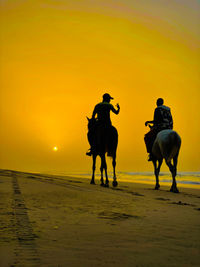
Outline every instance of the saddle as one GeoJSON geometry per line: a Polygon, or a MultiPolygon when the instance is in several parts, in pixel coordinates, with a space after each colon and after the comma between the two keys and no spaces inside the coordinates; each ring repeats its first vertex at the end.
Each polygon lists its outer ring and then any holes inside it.
{"type": "Polygon", "coordinates": [[[116,144],[118,140],[118,136],[117,131],[115,127],[111,125],[107,125],[100,123],[97,120],[96,123],[89,129],[88,134],[88,140],[91,147],[91,152],[92,154],[94,150],[97,154],[104,153],[108,152],[107,153],[108,156],[112,156],[114,147],[116,150],[116,144]]]}

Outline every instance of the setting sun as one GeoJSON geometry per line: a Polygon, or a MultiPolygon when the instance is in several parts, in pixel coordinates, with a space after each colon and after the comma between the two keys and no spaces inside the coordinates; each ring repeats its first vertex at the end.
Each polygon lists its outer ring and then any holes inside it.
{"type": "Polygon", "coordinates": [[[59,149],[55,146],[54,148],[53,146],[53,150],[56,151],[59,149]]]}

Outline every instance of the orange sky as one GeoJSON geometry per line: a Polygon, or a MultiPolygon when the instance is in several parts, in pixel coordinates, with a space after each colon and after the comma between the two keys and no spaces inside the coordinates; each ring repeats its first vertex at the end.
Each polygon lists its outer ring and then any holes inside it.
{"type": "MultiPolygon", "coordinates": [[[[68,171],[91,171],[91,159],[85,156],[85,152],[89,147],[86,136],[87,132],[87,125],[86,116],[91,116],[95,104],[101,101],[103,93],[108,92],[114,97],[113,104],[120,103],[121,111],[119,115],[112,115],[113,124],[117,127],[119,134],[119,143],[117,159],[117,171],[152,171],[152,164],[148,162],[143,137],[148,129],[144,125],[144,121],[152,119],[156,98],[163,97],[166,105],[170,106],[174,120],[174,129],[183,137],[178,169],[182,171],[200,171],[200,147],[199,143],[200,131],[200,113],[198,108],[200,96],[200,29],[200,4],[195,0],[169,1],[103,0],[99,1],[85,0],[73,1],[63,0],[49,1],[36,0],[24,1],[0,0],[1,5],[0,52],[0,119],[1,127],[0,136],[1,140],[0,163],[0,168],[4,168],[31,171],[55,171],[59,172],[68,171]],[[53,151],[54,146],[58,147],[58,151],[53,151]]],[[[168,170],[164,166],[161,170],[168,170]]]]}

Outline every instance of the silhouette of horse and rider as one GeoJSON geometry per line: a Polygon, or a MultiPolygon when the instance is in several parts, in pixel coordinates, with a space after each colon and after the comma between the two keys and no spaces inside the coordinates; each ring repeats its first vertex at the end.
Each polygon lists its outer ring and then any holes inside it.
{"type": "Polygon", "coordinates": [[[88,117],[88,140],[91,147],[89,151],[86,154],[93,157],[93,170],[91,184],[95,184],[95,177],[96,157],[99,155],[101,159],[101,165],[100,169],[101,173],[101,185],[108,187],[109,183],[107,171],[107,166],[105,157],[106,151],[108,156],[112,157],[113,173],[113,186],[117,186],[116,175],[115,171],[116,161],[116,153],[118,142],[118,133],[115,127],[112,125],[110,117],[110,111],[116,114],[119,114],[120,108],[119,103],[116,110],[110,102],[113,98],[107,93],[103,95],[103,101],[96,105],[93,112],[91,120],[88,117]],[[103,172],[105,170],[106,183],[104,185],[103,172]],[[96,116],[97,114],[97,118],[95,118],[96,116]]]}
{"type": "MultiPolygon", "coordinates": [[[[145,135],[144,139],[149,157],[148,161],[152,161],[154,166],[154,171],[156,179],[156,184],[155,189],[159,189],[159,176],[160,168],[164,159],[172,175],[173,181],[170,191],[177,193],[179,192],[176,185],[177,160],[181,144],[181,137],[173,130],[173,121],[170,108],[164,105],[164,100],[160,97],[157,101],[157,106],[154,112],[154,119],[151,121],[146,121],[145,126],[150,126],[150,131],[145,135]]],[[[95,179],[96,157],[99,155],[101,159],[101,165],[100,169],[101,173],[101,185],[108,187],[109,185],[105,155],[112,157],[113,173],[113,185],[114,187],[118,185],[116,178],[116,174],[115,170],[116,164],[116,153],[118,142],[118,133],[116,128],[112,125],[110,117],[110,111],[116,114],[119,114],[120,108],[119,104],[116,105],[117,109],[116,110],[110,102],[113,98],[107,93],[103,95],[103,101],[95,106],[91,119],[88,118],[88,133],[87,135],[89,143],[91,147],[85,155],[92,156],[93,160],[93,170],[91,184],[95,184],[95,179]],[[106,182],[104,184],[103,171],[105,171],[106,182]]]]}

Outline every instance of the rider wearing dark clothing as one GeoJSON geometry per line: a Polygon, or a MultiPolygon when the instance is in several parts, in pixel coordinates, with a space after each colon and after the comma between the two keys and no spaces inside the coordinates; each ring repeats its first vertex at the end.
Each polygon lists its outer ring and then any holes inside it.
{"type": "MultiPolygon", "coordinates": [[[[110,117],[110,111],[111,111],[116,114],[119,114],[120,108],[119,104],[117,104],[117,108],[116,110],[112,104],[110,104],[110,100],[113,99],[110,95],[106,93],[106,94],[103,95],[103,101],[97,104],[94,109],[92,116],[92,119],[96,119],[95,118],[97,114],[96,127],[104,127],[106,131],[108,130],[110,126],[112,126],[111,120],[110,117]]],[[[93,140],[92,139],[95,129],[92,129],[88,134],[88,139],[91,140],[93,140]]],[[[89,152],[86,153],[86,155],[91,156],[92,154],[92,144],[89,152]]]]}
{"type": "Polygon", "coordinates": [[[173,121],[171,113],[170,108],[164,105],[163,106],[164,100],[161,98],[160,97],[157,101],[157,107],[154,112],[154,117],[153,121],[146,121],[145,124],[146,127],[149,123],[153,123],[153,126],[150,127],[151,129],[145,136],[144,138],[148,154],[149,153],[150,153],[149,157],[149,161],[153,160],[152,159],[152,155],[151,155],[153,144],[155,140],[158,133],[159,132],[162,130],[167,129],[173,129],[173,121]]]}
{"type": "Polygon", "coordinates": [[[160,105],[155,109],[154,116],[154,127],[159,130],[166,129],[172,129],[173,127],[173,121],[171,113],[170,108],[164,105],[160,105]]]}
{"type": "Polygon", "coordinates": [[[93,113],[92,118],[95,118],[96,113],[97,115],[97,121],[100,123],[108,125],[112,125],[111,122],[110,115],[110,111],[111,111],[116,114],[118,114],[120,109],[119,107],[119,105],[117,111],[113,106],[113,105],[106,101],[103,101],[95,106],[93,113]]]}

